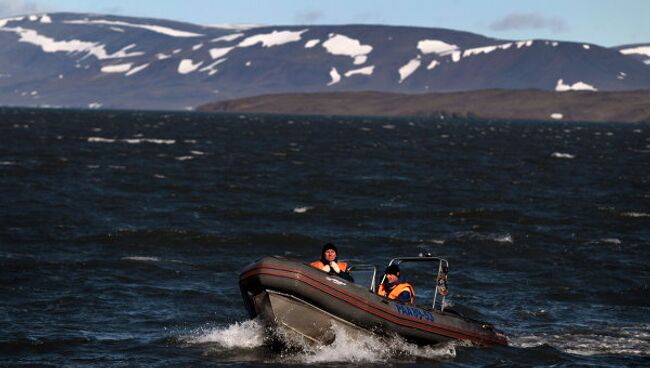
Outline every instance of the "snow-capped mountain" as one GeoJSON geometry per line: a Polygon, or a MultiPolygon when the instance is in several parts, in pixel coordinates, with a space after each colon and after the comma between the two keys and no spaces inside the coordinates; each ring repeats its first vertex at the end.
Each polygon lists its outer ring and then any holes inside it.
{"type": "Polygon", "coordinates": [[[192,108],[207,102],[264,94],[292,92],[357,91],[368,90],[409,93],[474,90],[492,88],[516,89],[621,91],[650,88],[650,69],[647,45],[633,45],[620,48],[605,48],[598,45],[547,40],[498,40],[470,33],[443,29],[365,25],[327,26],[202,26],[164,20],[89,14],[55,13],[0,19],[0,105],[166,109],[192,108]]]}

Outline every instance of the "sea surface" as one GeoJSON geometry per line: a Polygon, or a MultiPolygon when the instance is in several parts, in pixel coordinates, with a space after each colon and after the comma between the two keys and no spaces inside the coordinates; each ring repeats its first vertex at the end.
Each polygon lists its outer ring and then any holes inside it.
{"type": "Polygon", "coordinates": [[[394,119],[113,111],[36,110],[0,108],[0,366],[213,367],[283,366],[510,367],[591,367],[650,366],[650,129],[649,125],[489,121],[483,120],[394,119]],[[450,261],[448,304],[466,308],[509,335],[510,347],[487,348],[455,342],[439,346],[417,346],[396,337],[356,340],[341,334],[331,346],[281,350],[272,347],[260,322],[247,317],[238,286],[239,270],[260,257],[279,254],[308,261],[317,259],[325,241],[337,244],[341,258],[351,263],[372,263],[382,269],[392,257],[431,252],[450,261]]]}

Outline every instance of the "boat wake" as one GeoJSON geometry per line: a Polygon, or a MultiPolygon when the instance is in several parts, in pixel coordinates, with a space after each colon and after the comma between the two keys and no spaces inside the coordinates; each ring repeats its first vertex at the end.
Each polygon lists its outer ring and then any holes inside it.
{"type": "Polygon", "coordinates": [[[452,359],[456,356],[456,347],[468,345],[458,341],[432,346],[420,346],[412,344],[397,336],[388,338],[371,335],[349,335],[345,329],[335,326],[331,327],[336,336],[333,343],[325,346],[312,344],[307,341],[294,337],[291,333],[278,328],[273,330],[266,329],[261,322],[256,319],[223,326],[199,329],[182,339],[186,344],[205,346],[207,355],[227,355],[236,351],[248,350],[255,351],[260,354],[241,354],[250,357],[254,355],[267,362],[280,361],[284,363],[301,364],[335,362],[373,363],[377,362],[396,361],[404,362],[419,359],[436,360],[438,361],[452,359]],[[276,351],[272,346],[276,339],[280,339],[283,347],[280,351],[276,351]]]}

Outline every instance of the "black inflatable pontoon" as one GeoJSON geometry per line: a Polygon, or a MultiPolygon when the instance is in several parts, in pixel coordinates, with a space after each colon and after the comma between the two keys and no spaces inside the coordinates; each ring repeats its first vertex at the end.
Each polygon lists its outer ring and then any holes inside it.
{"type": "MultiPolygon", "coordinates": [[[[489,324],[464,317],[449,310],[445,311],[442,297],[436,308],[436,299],[439,293],[445,294],[445,290],[437,288],[431,308],[422,306],[405,304],[374,294],[376,269],[373,265],[371,287],[347,281],[337,276],[332,276],[301,261],[278,256],[262,258],[245,268],[240,275],[240,286],[245,305],[251,318],[260,317],[265,322],[296,333],[311,342],[327,344],[335,340],[335,328],[343,328],[349,334],[364,334],[373,333],[385,336],[398,335],[410,341],[420,344],[434,344],[452,340],[463,340],[486,346],[507,345],[507,338],[489,324]]],[[[427,256],[394,258],[390,264],[411,261],[438,262],[438,281],[443,280],[446,288],[447,261],[439,258],[427,256]]]]}

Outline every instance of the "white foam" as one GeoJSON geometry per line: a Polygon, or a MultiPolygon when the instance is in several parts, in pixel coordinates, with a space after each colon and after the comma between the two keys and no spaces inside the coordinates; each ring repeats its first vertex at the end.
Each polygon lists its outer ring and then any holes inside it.
{"type": "Polygon", "coordinates": [[[249,47],[261,43],[263,47],[272,47],[282,45],[289,43],[298,41],[301,39],[301,35],[309,29],[305,29],[300,31],[274,31],[270,33],[264,34],[260,34],[248,37],[239,43],[238,47],[249,47]]]}
{"type": "Polygon", "coordinates": [[[249,320],[242,322],[237,322],[228,326],[206,329],[200,329],[191,335],[184,338],[185,341],[191,344],[195,344],[216,343],[221,346],[229,349],[238,348],[248,349],[260,347],[264,344],[264,326],[256,320],[249,320]]]}
{"type": "Polygon", "coordinates": [[[306,42],[304,47],[307,48],[312,48],[316,46],[316,45],[320,43],[320,39],[312,39],[306,42]]]}
{"type": "Polygon", "coordinates": [[[332,67],[329,74],[331,78],[331,81],[326,85],[329,86],[337,83],[341,81],[341,76],[335,67],[332,67]]]}
{"type": "Polygon", "coordinates": [[[335,326],[333,329],[336,335],[335,341],[331,345],[323,346],[307,346],[303,347],[304,352],[296,355],[293,360],[302,363],[312,364],[317,363],[344,362],[349,363],[384,363],[388,361],[403,360],[405,356],[411,359],[415,358],[430,359],[450,359],[456,357],[456,351],[455,347],[463,344],[454,342],[432,346],[419,346],[407,342],[399,337],[387,338],[382,338],[375,335],[360,335],[350,336],[342,329],[335,326]]]}
{"type": "Polygon", "coordinates": [[[153,25],[143,24],[137,24],[120,21],[98,20],[89,20],[74,20],[64,21],[64,23],[69,24],[96,25],[94,24],[100,25],[119,26],[143,29],[168,36],[184,38],[189,37],[198,37],[204,35],[196,33],[183,31],[178,30],[167,27],[153,25]]]}
{"type": "Polygon", "coordinates": [[[52,23],[52,21],[50,17],[47,14],[43,14],[40,19],[40,22],[43,23],[47,24],[52,23]]]}
{"type": "Polygon", "coordinates": [[[586,44],[583,44],[582,47],[587,50],[591,49],[590,48],[590,45],[586,44]]]}
{"type": "Polygon", "coordinates": [[[194,159],[194,156],[190,156],[192,155],[188,156],[183,156],[175,157],[176,160],[181,161],[185,161],[194,159]]]}
{"type": "Polygon", "coordinates": [[[192,46],[192,50],[195,51],[196,51],[202,48],[203,46],[203,44],[201,43],[199,44],[195,44],[197,45],[192,46]]]}
{"type": "Polygon", "coordinates": [[[359,74],[362,75],[372,75],[374,71],[375,66],[373,65],[374,66],[369,66],[357,69],[347,71],[344,75],[346,76],[344,77],[348,77],[359,74]]]}
{"type": "Polygon", "coordinates": [[[559,120],[563,119],[563,114],[561,113],[552,113],[551,115],[550,113],[550,118],[557,120],[559,120]]]}
{"type": "Polygon", "coordinates": [[[305,213],[310,210],[314,208],[313,207],[307,206],[303,207],[297,207],[293,209],[293,212],[296,213],[305,213]]]}
{"type": "Polygon", "coordinates": [[[123,33],[125,32],[124,29],[116,27],[110,27],[110,29],[116,32],[123,33]]]}
{"type": "Polygon", "coordinates": [[[419,54],[417,58],[412,59],[398,70],[400,77],[399,83],[401,83],[419,68],[421,64],[421,60],[419,54]]]}
{"type": "Polygon", "coordinates": [[[147,262],[157,262],[161,260],[157,257],[139,256],[130,256],[128,257],[124,257],[121,259],[126,260],[132,261],[147,262]]]}
{"type": "Polygon", "coordinates": [[[622,243],[620,239],[616,238],[602,238],[604,239],[600,239],[599,242],[608,244],[612,244],[619,245],[622,243]]]}
{"type": "Polygon", "coordinates": [[[597,91],[597,88],[581,81],[579,81],[571,85],[564,84],[563,79],[559,79],[556,86],[555,91],[564,92],[562,91],[578,90],[582,90],[597,91]]]}
{"type": "Polygon", "coordinates": [[[131,144],[151,143],[156,144],[164,144],[168,145],[175,144],[176,141],[171,139],[165,139],[143,138],[114,139],[99,137],[88,137],[87,140],[88,142],[99,143],[112,143],[119,142],[131,144]]]}
{"type": "Polygon", "coordinates": [[[179,64],[177,69],[178,73],[183,74],[188,74],[197,70],[203,63],[203,61],[201,61],[195,64],[192,59],[183,59],[179,64]]]}
{"type": "Polygon", "coordinates": [[[650,213],[636,212],[625,212],[620,215],[627,217],[639,218],[640,217],[650,217],[650,213]]]}
{"type": "Polygon", "coordinates": [[[158,53],[157,55],[156,53],[156,57],[158,60],[162,60],[167,59],[171,57],[171,55],[166,54],[162,53],[158,53]]]}
{"type": "Polygon", "coordinates": [[[546,344],[567,353],[589,356],[608,355],[622,355],[626,356],[633,355],[643,356],[650,355],[650,325],[645,324],[630,326],[615,326],[603,327],[593,331],[567,332],[512,337],[509,342],[513,346],[523,348],[535,347],[546,344]]]}
{"type": "Polygon", "coordinates": [[[329,54],[348,56],[354,59],[354,64],[357,65],[364,63],[367,59],[367,55],[372,51],[373,47],[369,45],[363,45],[360,41],[341,34],[331,34],[329,39],[322,43],[322,47],[326,49],[329,54]]]}
{"type": "Polygon", "coordinates": [[[96,102],[91,102],[93,103],[89,103],[88,106],[89,109],[98,109],[102,107],[103,105],[102,103],[96,102]]]}
{"type": "Polygon", "coordinates": [[[422,40],[418,42],[417,47],[422,54],[426,54],[435,53],[439,55],[448,55],[453,52],[458,50],[458,46],[454,44],[449,44],[443,41],[437,40],[428,40],[422,40]]]}
{"type": "Polygon", "coordinates": [[[12,161],[0,161],[0,165],[5,166],[17,165],[16,164],[16,162],[12,161]]]}
{"type": "Polygon", "coordinates": [[[551,155],[551,157],[555,158],[566,159],[571,159],[575,158],[575,155],[569,153],[553,152],[551,155]]]}

